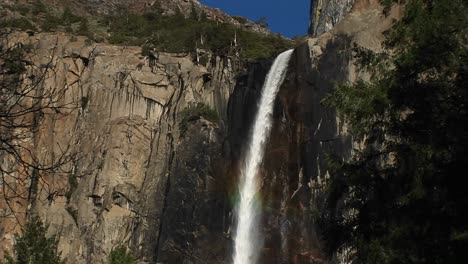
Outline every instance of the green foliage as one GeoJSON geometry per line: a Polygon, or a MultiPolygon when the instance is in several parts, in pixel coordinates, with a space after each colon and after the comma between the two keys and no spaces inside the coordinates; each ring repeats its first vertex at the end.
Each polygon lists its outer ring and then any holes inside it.
{"type": "Polygon", "coordinates": [[[46,238],[47,228],[38,217],[36,217],[29,220],[23,230],[21,235],[15,237],[14,253],[15,253],[14,257],[7,254],[6,256],[5,263],[10,264],[28,264],[32,263],[37,264],[59,264],[63,263],[57,251],[57,242],[55,237],[46,238]]]}
{"type": "MultiPolygon", "coordinates": [[[[66,32],[73,33],[72,25],[80,22],[79,34],[83,34],[84,31],[82,27],[83,21],[87,19],[81,17],[74,14],[69,7],[65,7],[62,14],[60,15],[49,12],[43,3],[38,1],[33,4],[32,15],[37,16],[32,19],[38,22],[42,31],[46,31],[65,30],[66,32]]],[[[88,31],[85,32],[88,34],[88,31]]]]}
{"type": "Polygon", "coordinates": [[[109,257],[109,264],[131,264],[135,263],[134,258],[130,252],[123,246],[121,246],[117,248],[112,250],[109,257]]]}
{"type": "Polygon", "coordinates": [[[35,25],[39,25],[41,30],[44,31],[65,30],[66,32],[73,33],[72,25],[82,21],[82,17],[73,14],[70,8],[66,7],[61,15],[55,14],[53,12],[49,12],[46,6],[40,1],[33,1],[30,13],[28,6],[24,5],[19,5],[14,9],[20,13],[23,17],[1,21],[0,26],[5,27],[10,27],[17,28],[21,30],[39,30],[35,25]],[[31,21],[35,21],[34,25],[31,21]]]}
{"type": "Polygon", "coordinates": [[[112,16],[107,16],[105,19],[101,20],[101,24],[109,27],[110,36],[109,41],[114,44],[133,45],[142,45],[151,46],[157,50],[169,52],[191,52],[198,48],[203,48],[211,50],[221,55],[228,55],[235,35],[237,36],[238,48],[242,57],[246,59],[254,59],[272,57],[284,50],[292,46],[292,42],[277,36],[265,35],[239,29],[232,25],[224,23],[219,24],[216,22],[208,20],[202,14],[199,17],[194,9],[191,15],[186,19],[180,12],[172,16],[164,16],[156,12],[152,12],[141,15],[124,12],[120,14],[112,16]]]}
{"type": "Polygon", "coordinates": [[[87,18],[82,18],[80,21],[80,23],[78,29],[76,33],[80,35],[87,36],[90,38],[93,38],[92,34],[89,29],[89,26],[87,18]]]}
{"type": "Polygon", "coordinates": [[[394,0],[380,0],[380,2],[384,8],[388,9],[389,8],[390,8],[394,1],[395,2],[394,0]]]}
{"type": "Polygon", "coordinates": [[[48,13],[47,13],[41,23],[41,26],[40,26],[43,31],[50,31],[58,29],[58,27],[62,25],[62,21],[60,18],[48,13]]]}
{"type": "Polygon", "coordinates": [[[192,3],[191,11],[189,15],[189,19],[193,21],[198,21],[200,18],[198,13],[195,8],[194,4],[192,3]]]}
{"type": "Polygon", "coordinates": [[[45,13],[47,13],[47,9],[43,2],[40,0],[36,0],[33,2],[32,9],[32,13],[33,15],[37,15],[45,13]]]}
{"type": "Polygon", "coordinates": [[[26,68],[25,67],[26,65],[24,59],[26,53],[30,51],[30,46],[25,45],[12,48],[6,48],[0,45],[0,54],[2,54],[3,66],[3,72],[7,74],[18,75],[24,72],[26,68]]]}
{"type": "Polygon", "coordinates": [[[180,118],[179,125],[180,133],[181,137],[187,130],[190,122],[200,119],[202,117],[207,120],[213,122],[219,122],[219,117],[217,112],[206,105],[201,103],[197,103],[196,105],[190,106],[183,109],[179,114],[180,118]]]}
{"type": "Polygon", "coordinates": [[[370,81],[362,81],[338,86],[335,92],[324,101],[329,105],[333,106],[349,121],[355,138],[365,143],[366,149],[358,151],[353,159],[347,162],[335,161],[332,167],[332,178],[328,190],[328,208],[322,212],[321,223],[330,252],[349,245],[355,252],[353,263],[433,263],[437,264],[468,263],[468,210],[468,194],[465,189],[463,172],[468,161],[468,137],[465,126],[468,122],[468,84],[467,80],[468,54],[468,21],[466,0],[441,0],[435,1],[407,0],[404,17],[387,32],[383,53],[376,53],[366,50],[357,50],[358,60],[363,69],[370,70],[372,75],[370,81]]]}
{"type": "Polygon", "coordinates": [[[17,28],[24,31],[29,30],[37,30],[37,28],[27,19],[23,17],[19,18],[17,18],[0,21],[0,27],[10,27],[17,28]]]}
{"type": "Polygon", "coordinates": [[[61,20],[63,25],[69,25],[74,23],[81,22],[82,20],[82,18],[72,13],[72,12],[69,7],[65,7],[64,11],[63,12],[61,20]]]}
{"type": "Polygon", "coordinates": [[[18,12],[23,16],[27,15],[30,11],[29,7],[25,5],[19,4],[14,6],[14,10],[18,12]]]}
{"type": "Polygon", "coordinates": [[[266,17],[262,17],[258,19],[255,23],[259,25],[264,28],[268,28],[269,24],[266,17]]]}
{"type": "Polygon", "coordinates": [[[78,183],[76,175],[73,173],[71,173],[68,177],[68,182],[69,188],[65,194],[65,195],[67,199],[67,203],[69,202],[73,193],[76,189],[78,185],[78,183]]]}
{"type": "MultiPolygon", "coordinates": [[[[143,50],[146,55],[149,49],[160,51],[176,53],[181,52],[193,52],[198,48],[209,50],[220,56],[239,55],[242,59],[251,60],[273,57],[283,51],[292,47],[295,42],[283,38],[279,35],[264,34],[252,32],[227,23],[221,23],[207,19],[206,13],[199,11],[193,6],[190,14],[187,18],[177,9],[175,14],[171,16],[163,15],[163,10],[158,2],[154,3],[147,13],[141,14],[130,13],[125,6],[118,6],[115,14],[99,18],[97,25],[92,23],[93,30],[90,30],[90,18],[76,16],[69,7],[65,7],[62,13],[57,14],[47,10],[46,6],[40,1],[35,1],[32,6],[33,24],[26,17],[1,23],[5,27],[16,27],[22,30],[37,30],[36,23],[42,31],[63,31],[85,36],[92,40],[106,38],[111,44],[143,46],[143,50]],[[237,46],[233,46],[235,37],[237,46]]],[[[247,19],[240,17],[234,18],[241,23],[246,23],[247,19]]],[[[28,11],[22,9],[23,13],[28,11]]]]}
{"type": "Polygon", "coordinates": [[[338,108],[342,114],[346,115],[346,119],[351,124],[351,132],[356,137],[361,138],[369,132],[369,128],[373,125],[385,126],[388,121],[388,114],[387,107],[389,103],[389,99],[386,90],[376,86],[376,83],[368,83],[361,80],[352,85],[348,84],[343,84],[338,87],[334,93],[326,97],[323,102],[327,105],[338,108]]]}

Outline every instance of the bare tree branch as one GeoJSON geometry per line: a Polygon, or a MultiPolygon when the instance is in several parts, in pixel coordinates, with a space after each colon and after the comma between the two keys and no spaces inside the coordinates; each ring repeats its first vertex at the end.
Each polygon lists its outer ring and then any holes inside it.
{"type": "MultiPolygon", "coordinates": [[[[19,212],[16,203],[23,205],[29,205],[34,202],[39,191],[54,192],[45,177],[49,175],[64,175],[71,172],[66,170],[67,165],[76,159],[76,155],[71,154],[71,143],[66,146],[56,145],[49,158],[37,155],[38,133],[46,117],[56,121],[62,116],[66,115],[78,108],[78,102],[65,103],[65,95],[70,86],[58,87],[46,87],[46,79],[56,75],[54,64],[57,58],[58,42],[49,52],[47,62],[39,65],[34,64],[37,55],[32,47],[20,42],[14,42],[11,31],[0,29],[0,180],[1,192],[3,202],[0,201],[0,210],[5,205],[7,209],[0,217],[12,217],[16,219],[17,223],[22,224],[17,213],[26,214],[22,217],[27,217],[28,212],[19,212]],[[58,153],[54,150],[58,148],[58,153]]],[[[46,197],[56,197],[55,193],[46,197]]]]}

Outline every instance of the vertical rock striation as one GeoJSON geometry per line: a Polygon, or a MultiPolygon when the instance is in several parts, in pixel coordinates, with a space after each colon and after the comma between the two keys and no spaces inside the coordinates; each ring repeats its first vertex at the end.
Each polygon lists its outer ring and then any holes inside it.
{"type": "Polygon", "coordinates": [[[330,30],[349,13],[355,1],[356,0],[311,0],[311,7],[309,21],[309,34],[316,37],[330,30]]]}
{"type": "MultiPolygon", "coordinates": [[[[66,151],[71,160],[58,171],[42,175],[38,194],[34,201],[24,202],[18,210],[20,218],[26,210],[38,215],[49,225],[49,232],[58,236],[59,250],[70,263],[105,263],[111,250],[120,245],[128,246],[140,261],[152,263],[175,248],[178,254],[187,258],[211,259],[211,255],[204,254],[226,255],[209,249],[208,243],[199,242],[199,253],[184,241],[204,239],[211,242],[218,240],[221,252],[226,241],[222,231],[227,225],[222,217],[209,217],[206,213],[220,204],[221,208],[216,214],[224,216],[222,189],[218,189],[225,174],[219,173],[219,150],[222,143],[227,102],[235,84],[235,76],[239,69],[234,59],[209,55],[206,65],[197,65],[191,54],[174,54],[160,53],[150,58],[141,56],[141,48],[97,44],[87,45],[83,37],[73,37],[63,34],[40,34],[33,36],[18,33],[12,41],[31,45],[34,51],[32,63],[49,69],[43,84],[46,90],[55,87],[67,89],[62,103],[71,106],[68,112],[45,113],[45,119],[35,136],[37,153],[45,161],[66,151]],[[184,107],[203,102],[223,117],[217,124],[202,119],[191,122],[188,136],[179,135],[178,114],[184,107]],[[174,212],[173,208],[188,212],[181,217],[180,211],[174,212]]],[[[6,248],[11,246],[13,233],[17,230],[5,220],[1,222],[2,242],[6,248]]]]}

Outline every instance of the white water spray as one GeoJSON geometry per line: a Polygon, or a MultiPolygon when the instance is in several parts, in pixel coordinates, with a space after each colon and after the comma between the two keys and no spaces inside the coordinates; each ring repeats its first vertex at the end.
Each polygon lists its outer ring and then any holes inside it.
{"type": "Polygon", "coordinates": [[[235,241],[234,264],[255,264],[257,260],[260,248],[262,243],[258,232],[260,227],[258,226],[260,214],[259,202],[256,198],[259,188],[257,176],[259,167],[263,159],[265,142],[269,135],[271,129],[273,108],[276,95],[284,79],[286,73],[289,60],[293,50],[289,50],[280,54],[275,60],[271,68],[266,77],[262,92],[258,111],[255,120],[249,147],[244,166],[241,171],[240,192],[240,201],[238,205],[237,225],[235,241]]]}

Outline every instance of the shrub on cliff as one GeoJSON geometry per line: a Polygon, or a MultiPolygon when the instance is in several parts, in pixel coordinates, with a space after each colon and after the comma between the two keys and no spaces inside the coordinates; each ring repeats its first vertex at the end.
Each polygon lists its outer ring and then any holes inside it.
{"type": "Polygon", "coordinates": [[[179,113],[180,119],[179,123],[180,135],[182,136],[187,130],[190,122],[196,121],[202,117],[207,120],[213,122],[219,122],[219,117],[217,112],[206,105],[202,103],[198,103],[195,105],[186,107],[179,113]]]}
{"type": "Polygon", "coordinates": [[[9,19],[1,20],[0,23],[0,27],[3,28],[11,27],[13,28],[17,28],[24,31],[29,30],[37,30],[37,28],[27,19],[23,17],[19,18],[9,19]]]}
{"type": "Polygon", "coordinates": [[[32,263],[37,264],[61,264],[65,262],[61,260],[59,252],[57,254],[57,245],[58,241],[53,237],[46,237],[47,228],[37,216],[28,221],[26,225],[23,229],[21,235],[15,235],[14,256],[7,255],[6,253],[5,264],[28,264],[32,263]]]}
{"type": "Polygon", "coordinates": [[[54,16],[53,14],[47,13],[44,17],[40,25],[41,29],[44,31],[52,31],[57,29],[62,25],[62,21],[61,18],[54,16]]]}
{"type": "Polygon", "coordinates": [[[82,20],[81,17],[74,14],[69,7],[65,7],[65,8],[62,14],[61,19],[63,25],[68,25],[79,22],[82,20]]]}
{"type": "Polygon", "coordinates": [[[86,18],[81,18],[79,26],[76,32],[79,36],[80,35],[86,36],[92,39],[93,37],[93,35],[89,29],[88,19],[86,18]]]}
{"type": "MultiPolygon", "coordinates": [[[[50,10],[40,1],[35,1],[32,5],[32,9],[30,13],[26,6],[19,6],[16,8],[24,17],[7,20],[1,26],[18,28],[22,30],[26,30],[28,29],[35,30],[39,29],[35,26],[39,25],[41,31],[47,31],[64,30],[68,32],[73,32],[72,25],[81,22],[85,19],[73,13],[71,9],[68,6],[64,8],[63,12],[60,14],[52,9],[50,10]],[[34,24],[33,24],[29,21],[34,21],[34,24]]],[[[84,34],[82,29],[80,27],[78,34],[89,35],[89,30],[84,34]]]]}
{"type": "Polygon", "coordinates": [[[133,264],[135,263],[134,258],[130,252],[123,246],[121,246],[117,248],[112,250],[110,254],[108,263],[111,264],[133,264]]]}
{"type": "Polygon", "coordinates": [[[32,9],[32,14],[36,16],[47,12],[47,9],[43,2],[41,0],[37,0],[33,2],[32,9]]]}

